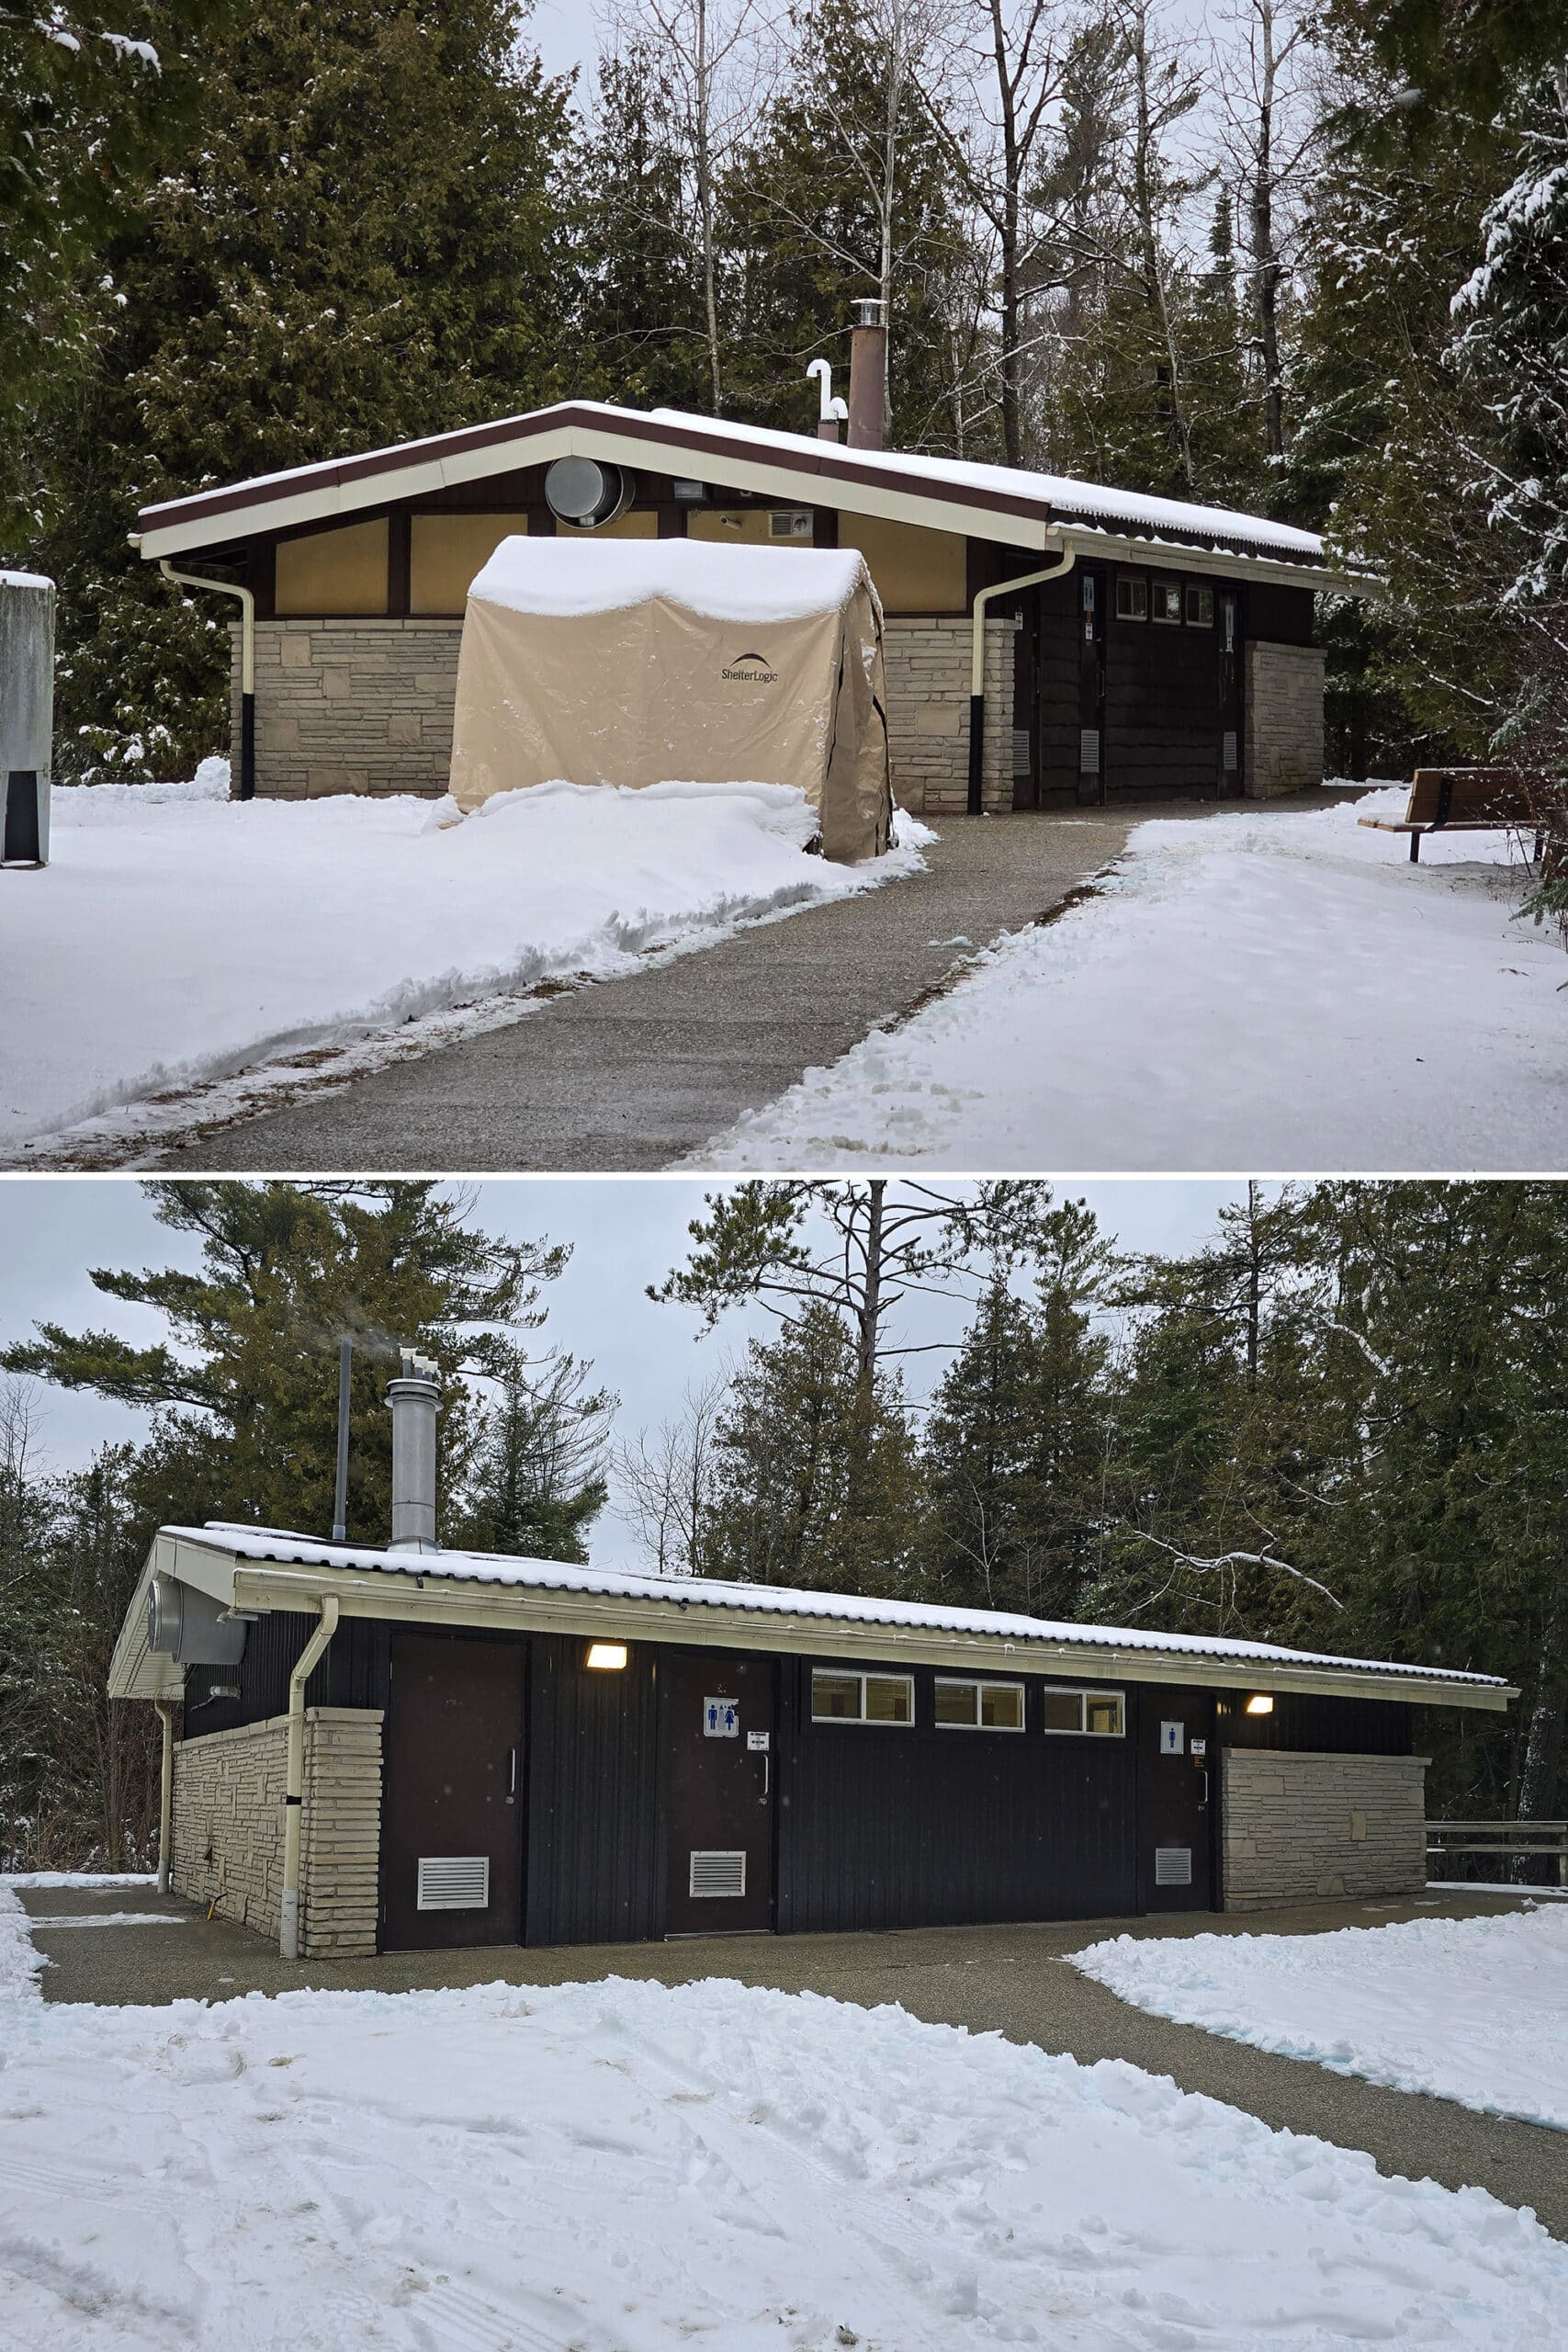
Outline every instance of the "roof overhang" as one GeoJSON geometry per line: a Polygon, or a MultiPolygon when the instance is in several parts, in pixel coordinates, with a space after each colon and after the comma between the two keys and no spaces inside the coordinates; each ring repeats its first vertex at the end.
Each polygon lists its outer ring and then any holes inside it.
{"type": "Polygon", "coordinates": [[[1351,1696],[1503,1712],[1517,1692],[1507,1685],[1341,1663],[1301,1663],[928,1627],[713,1603],[695,1596],[626,1595],[489,1583],[441,1575],[438,1554],[411,1559],[408,1569],[243,1556],[186,1533],[164,1532],[156,1539],[110,1668],[112,1697],[177,1696],[178,1669],[144,1650],[145,1585],[152,1575],[172,1575],[202,1589],[239,1614],[264,1614],[277,1609],[316,1614],[328,1593],[338,1600],[340,1615],[432,1627],[521,1632],[849,1659],[1066,1677],[1083,1682],[1153,1682],[1228,1690],[1351,1696]],[[166,1667],[175,1674],[176,1690],[151,1687],[166,1667]]]}
{"type": "Polygon", "coordinates": [[[1202,568],[1283,585],[1362,594],[1352,575],[1218,542],[1112,534],[1064,514],[1021,484],[1017,492],[943,481],[934,474],[897,475],[844,447],[799,437],[798,447],[779,447],[782,437],[704,430],[702,421],[565,402],[558,407],[355,458],[346,457],[142,509],[138,544],[144,561],[193,553],[252,537],[343,519],[411,499],[433,498],[494,476],[575,455],[713,483],[780,503],[826,504],[840,511],[1044,553],[1075,544],[1084,552],[1169,568],[1202,568]]]}

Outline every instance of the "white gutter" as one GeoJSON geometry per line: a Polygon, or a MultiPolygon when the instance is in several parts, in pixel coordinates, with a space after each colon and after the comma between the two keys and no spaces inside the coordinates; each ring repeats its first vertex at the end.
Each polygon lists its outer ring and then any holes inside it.
{"type": "Polygon", "coordinates": [[[162,1724],[162,1755],[157,1892],[166,1894],[170,1890],[170,1875],[172,1857],[172,1805],[173,1723],[175,1702],[160,1700],[155,1702],[162,1724]]]}
{"type": "Polygon", "coordinates": [[[1072,544],[1064,544],[1061,560],[1056,565],[996,583],[976,593],[972,605],[972,646],[968,767],[967,814],[983,814],[983,763],[985,723],[985,691],[984,686],[986,609],[993,599],[1065,576],[1076,567],[1077,550],[1072,544]]]}
{"type": "Polygon", "coordinates": [[[337,1596],[327,1593],[321,1600],[321,1618],[289,1679],[286,1768],[284,1867],[280,1913],[279,1956],[291,1961],[299,1958],[299,1891],[304,1744],[304,1692],[310,1675],[332,1639],[340,1618],[337,1596]]]}
{"type": "Polygon", "coordinates": [[[229,595],[240,601],[242,608],[241,684],[242,706],[239,797],[243,800],[254,798],[255,784],[254,724],[254,594],[247,587],[176,570],[164,557],[159,560],[160,572],[175,583],[229,595]]]}

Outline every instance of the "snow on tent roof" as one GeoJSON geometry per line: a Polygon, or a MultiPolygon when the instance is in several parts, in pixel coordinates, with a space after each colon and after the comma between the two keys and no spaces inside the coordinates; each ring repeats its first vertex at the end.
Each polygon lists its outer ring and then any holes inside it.
{"type": "Polygon", "coordinates": [[[472,599],[537,616],[573,616],[626,609],[650,600],[662,600],[705,618],[762,625],[844,611],[868,578],[863,557],[855,551],[790,549],[788,564],[778,562],[778,551],[764,546],[727,546],[677,538],[646,541],[551,538],[513,536],[502,540],[468,591],[472,599]]]}
{"type": "Polygon", "coordinates": [[[201,1528],[164,1527],[161,1535],[212,1545],[238,1559],[413,1577],[510,1589],[660,1602],[936,1633],[989,1635],[1006,1641],[1213,1657],[1296,1669],[1328,1668],[1492,1689],[1509,1688],[1500,1678],[1443,1668],[1293,1650],[1250,1641],[1053,1621],[981,1610],[625,1569],[445,1550],[419,1554],[334,1545],[278,1531],[213,1521],[201,1528]]]}

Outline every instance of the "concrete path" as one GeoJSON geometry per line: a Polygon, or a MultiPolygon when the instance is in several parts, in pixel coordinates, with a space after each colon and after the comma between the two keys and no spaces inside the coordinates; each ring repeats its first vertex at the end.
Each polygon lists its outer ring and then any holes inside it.
{"type": "Polygon", "coordinates": [[[1122,849],[1131,825],[1120,817],[1083,814],[947,822],[922,874],[866,894],[754,926],[702,951],[658,959],[637,975],[563,993],[505,1027],[299,1100],[284,1110],[211,1130],[150,1163],[167,1170],[328,1172],[345,1170],[645,1170],[664,1168],[795,1083],[807,1069],[833,1062],[879,1024],[900,1016],[998,936],[1055,910],[1122,849]]]}
{"type": "Polygon", "coordinates": [[[1120,2058],[1251,2113],[1269,2124],[1370,2153],[1382,2173],[1483,2188],[1512,2206],[1530,2206],[1551,2233],[1568,2242],[1568,2134],[1477,2113],[1444,2099],[1392,2090],[1146,2015],[1066,1965],[1066,1955],[1112,1934],[1307,1933],[1425,1917],[1468,1917],[1518,1907],[1513,1896],[1447,1894],[1409,1904],[1332,1902],[1241,1917],[1232,1915],[828,1936],[687,1939],[662,1945],[394,1954],[359,1962],[287,1964],[256,1935],[146,1890],[24,1892],[19,1898],[34,1917],[160,1911],[182,1925],[38,1929],[34,1939],[51,1961],[41,1983],[48,2000],[162,2004],[179,1997],[220,1999],[304,1986],[393,1991],[502,1981],[527,1984],[582,1982],[614,1974],[678,1984],[715,1974],[789,1991],[810,1990],[868,2007],[894,2001],[922,2019],[991,2031],[1088,2063],[1120,2058]]]}

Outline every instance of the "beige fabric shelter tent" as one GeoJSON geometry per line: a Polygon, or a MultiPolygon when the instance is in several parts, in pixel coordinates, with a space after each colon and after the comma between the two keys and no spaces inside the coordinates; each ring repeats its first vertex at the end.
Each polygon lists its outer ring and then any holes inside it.
{"type": "Polygon", "coordinates": [[[468,591],[459,658],[450,790],[466,812],[496,794],[552,780],[638,787],[666,781],[771,783],[799,787],[818,815],[824,854],[853,863],[887,848],[892,808],[883,668],[882,611],[863,556],[853,551],[718,546],[692,540],[600,541],[515,536],[503,541],[468,591]]]}

